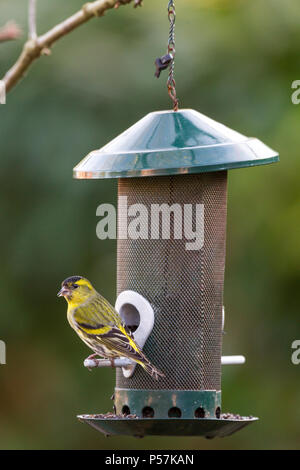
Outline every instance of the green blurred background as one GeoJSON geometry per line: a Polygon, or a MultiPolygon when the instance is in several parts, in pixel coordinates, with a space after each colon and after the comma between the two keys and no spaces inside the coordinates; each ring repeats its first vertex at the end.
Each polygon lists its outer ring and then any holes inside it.
{"type": "MultiPolygon", "coordinates": [[[[159,81],[154,78],[154,59],[165,52],[168,27],[165,0],[144,0],[144,7],[134,10],[130,5],[108,13],[104,18],[91,21],[56,44],[50,57],[43,57],[33,67],[24,81],[8,95],[6,106],[0,106],[1,177],[0,220],[1,265],[0,276],[0,339],[7,342],[7,365],[0,367],[0,447],[14,449],[66,448],[77,449],[185,449],[300,448],[300,367],[291,364],[291,342],[300,338],[299,309],[300,254],[299,245],[299,131],[300,107],[291,103],[291,83],[300,77],[300,12],[298,0],[177,0],[177,87],[182,107],[191,107],[244,134],[258,137],[281,154],[281,164],[231,171],[229,178],[228,241],[225,291],[226,319],[223,354],[245,354],[248,362],[243,366],[228,366],[223,368],[223,410],[259,416],[261,420],[229,438],[208,441],[200,438],[144,438],[106,437],[76,420],[76,414],[111,411],[110,397],[114,386],[114,372],[110,370],[88,372],[81,364],[89,351],[75,336],[66,321],[66,304],[55,297],[61,281],[70,274],[86,275],[112,303],[115,299],[116,245],[111,241],[99,241],[96,237],[96,208],[100,203],[116,201],[115,181],[72,181],[72,168],[91,150],[101,146],[149,112],[171,107],[165,87],[166,73],[159,81]]],[[[81,7],[83,0],[38,0],[38,32],[43,32],[81,7]]],[[[0,23],[13,18],[26,30],[26,1],[0,0],[0,23]]],[[[12,65],[20,50],[22,41],[0,44],[0,76],[12,65]]]]}

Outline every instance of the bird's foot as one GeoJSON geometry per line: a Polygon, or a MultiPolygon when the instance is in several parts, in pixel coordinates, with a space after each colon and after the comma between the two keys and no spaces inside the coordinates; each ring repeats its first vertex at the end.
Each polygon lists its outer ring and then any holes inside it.
{"type": "Polygon", "coordinates": [[[111,367],[115,368],[115,362],[114,358],[109,358],[109,359],[111,363],[111,367]]]}
{"type": "Polygon", "coordinates": [[[90,360],[94,359],[98,356],[100,355],[98,353],[94,353],[92,354],[89,356],[88,356],[86,360],[90,360]]]}
{"type": "MultiPolygon", "coordinates": [[[[88,360],[93,360],[98,356],[100,355],[98,353],[94,353],[92,354],[85,359],[88,360]]],[[[91,371],[92,371],[92,368],[91,367],[87,367],[88,370],[91,371]]]]}

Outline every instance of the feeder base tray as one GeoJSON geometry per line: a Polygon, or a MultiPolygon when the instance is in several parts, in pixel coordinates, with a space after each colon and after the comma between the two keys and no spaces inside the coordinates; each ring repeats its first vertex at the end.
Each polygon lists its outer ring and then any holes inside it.
{"type": "Polygon", "coordinates": [[[163,419],[146,418],[146,419],[137,418],[119,417],[120,416],[105,418],[102,414],[100,418],[95,415],[78,415],[79,421],[86,423],[107,436],[114,435],[127,435],[135,437],[143,437],[147,435],[178,436],[201,436],[209,438],[229,436],[235,432],[240,430],[249,424],[258,420],[258,418],[252,417],[236,417],[236,415],[222,415],[228,417],[212,418],[208,419],[204,418],[186,419],[177,418],[163,419]]]}

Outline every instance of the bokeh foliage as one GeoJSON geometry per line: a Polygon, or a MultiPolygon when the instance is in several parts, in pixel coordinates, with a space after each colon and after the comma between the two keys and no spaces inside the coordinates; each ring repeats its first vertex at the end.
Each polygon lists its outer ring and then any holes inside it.
{"type": "MultiPolygon", "coordinates": [[[[92,21],[60,41],[54,48],[52,56],[38,60],[25,80],[8,96],[7,106],[0,106],[1,198],[0,338],[7,343],[7,366],[0,366],[0,447],[5,448],[194,449],[217,448],[299,448],[300,438],[300,368],[291,364],[291,342],[300,337],[299,310],[300,257],[299,238],[300,107],[291,104],[291,82],[300,78],[300,13],[298,0],[177,0],[177,60],[176,75],[181,106],[194,108],[244,134],[256,136],[280,152],[282,163],[271,166],[231,171],[229,181],[228,242],[225,293],[226,319],[224,354],[246,354],[246,366],[223,368],[223,410],[261,416],[260,422],[229,438],[211,441],[194,438],[105,438],[89,427],[76,422],[76,413],[103,412],[111,409],[110,397],[114,384],[114,372],[109,370],[89,372],[81,366],[88,350],[73,334],[66,322],[65,303],[55,297],[61,280],[72,274],[86,274],[112,303],[115,298],[115,243],[96,239],[96,208],[100,203],[116,201],[116,183],[109,181],[72,181],[72,167],[89,151],[99,147],[150,111],[170,107],[164,79],[154,80],[154,59],[165,51],[168,27],[164,1],[144,0],[144,7],[136,10],[128,6],[108,13],[105,18],[92,21]]],[[[83,1],[39,0],[39,32],[44,31],[80,7],[83,1]]],[[[1,22],[13,18],[26,29],[26,1],[2,0],[0,4],[1,22]]],[[[20,42],[0,45],[0,75],[6,71],[18,55],[20,42]]]]}

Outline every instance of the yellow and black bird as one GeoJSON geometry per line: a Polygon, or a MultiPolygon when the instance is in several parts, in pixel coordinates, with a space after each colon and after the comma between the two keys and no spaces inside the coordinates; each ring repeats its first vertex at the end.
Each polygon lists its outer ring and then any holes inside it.
{"type": "Polygon", "coordinates": [[[67,317],[71,326],[79,336],[95,353],[88,357],[93,359],[96,355],[109,359],[113,363],[114,358],[121,357],[125,357],[131,359],[141,365],[145,371],[157,380],[159,376],[164,376],[164,374],[155,368],[135,343],[133,335],[124,324],[121,317],[111,304],[97,292],[88,280],[80,276],[73,276],[64,280],[58,296],[64,296],[68,304],[67,317]]]}

